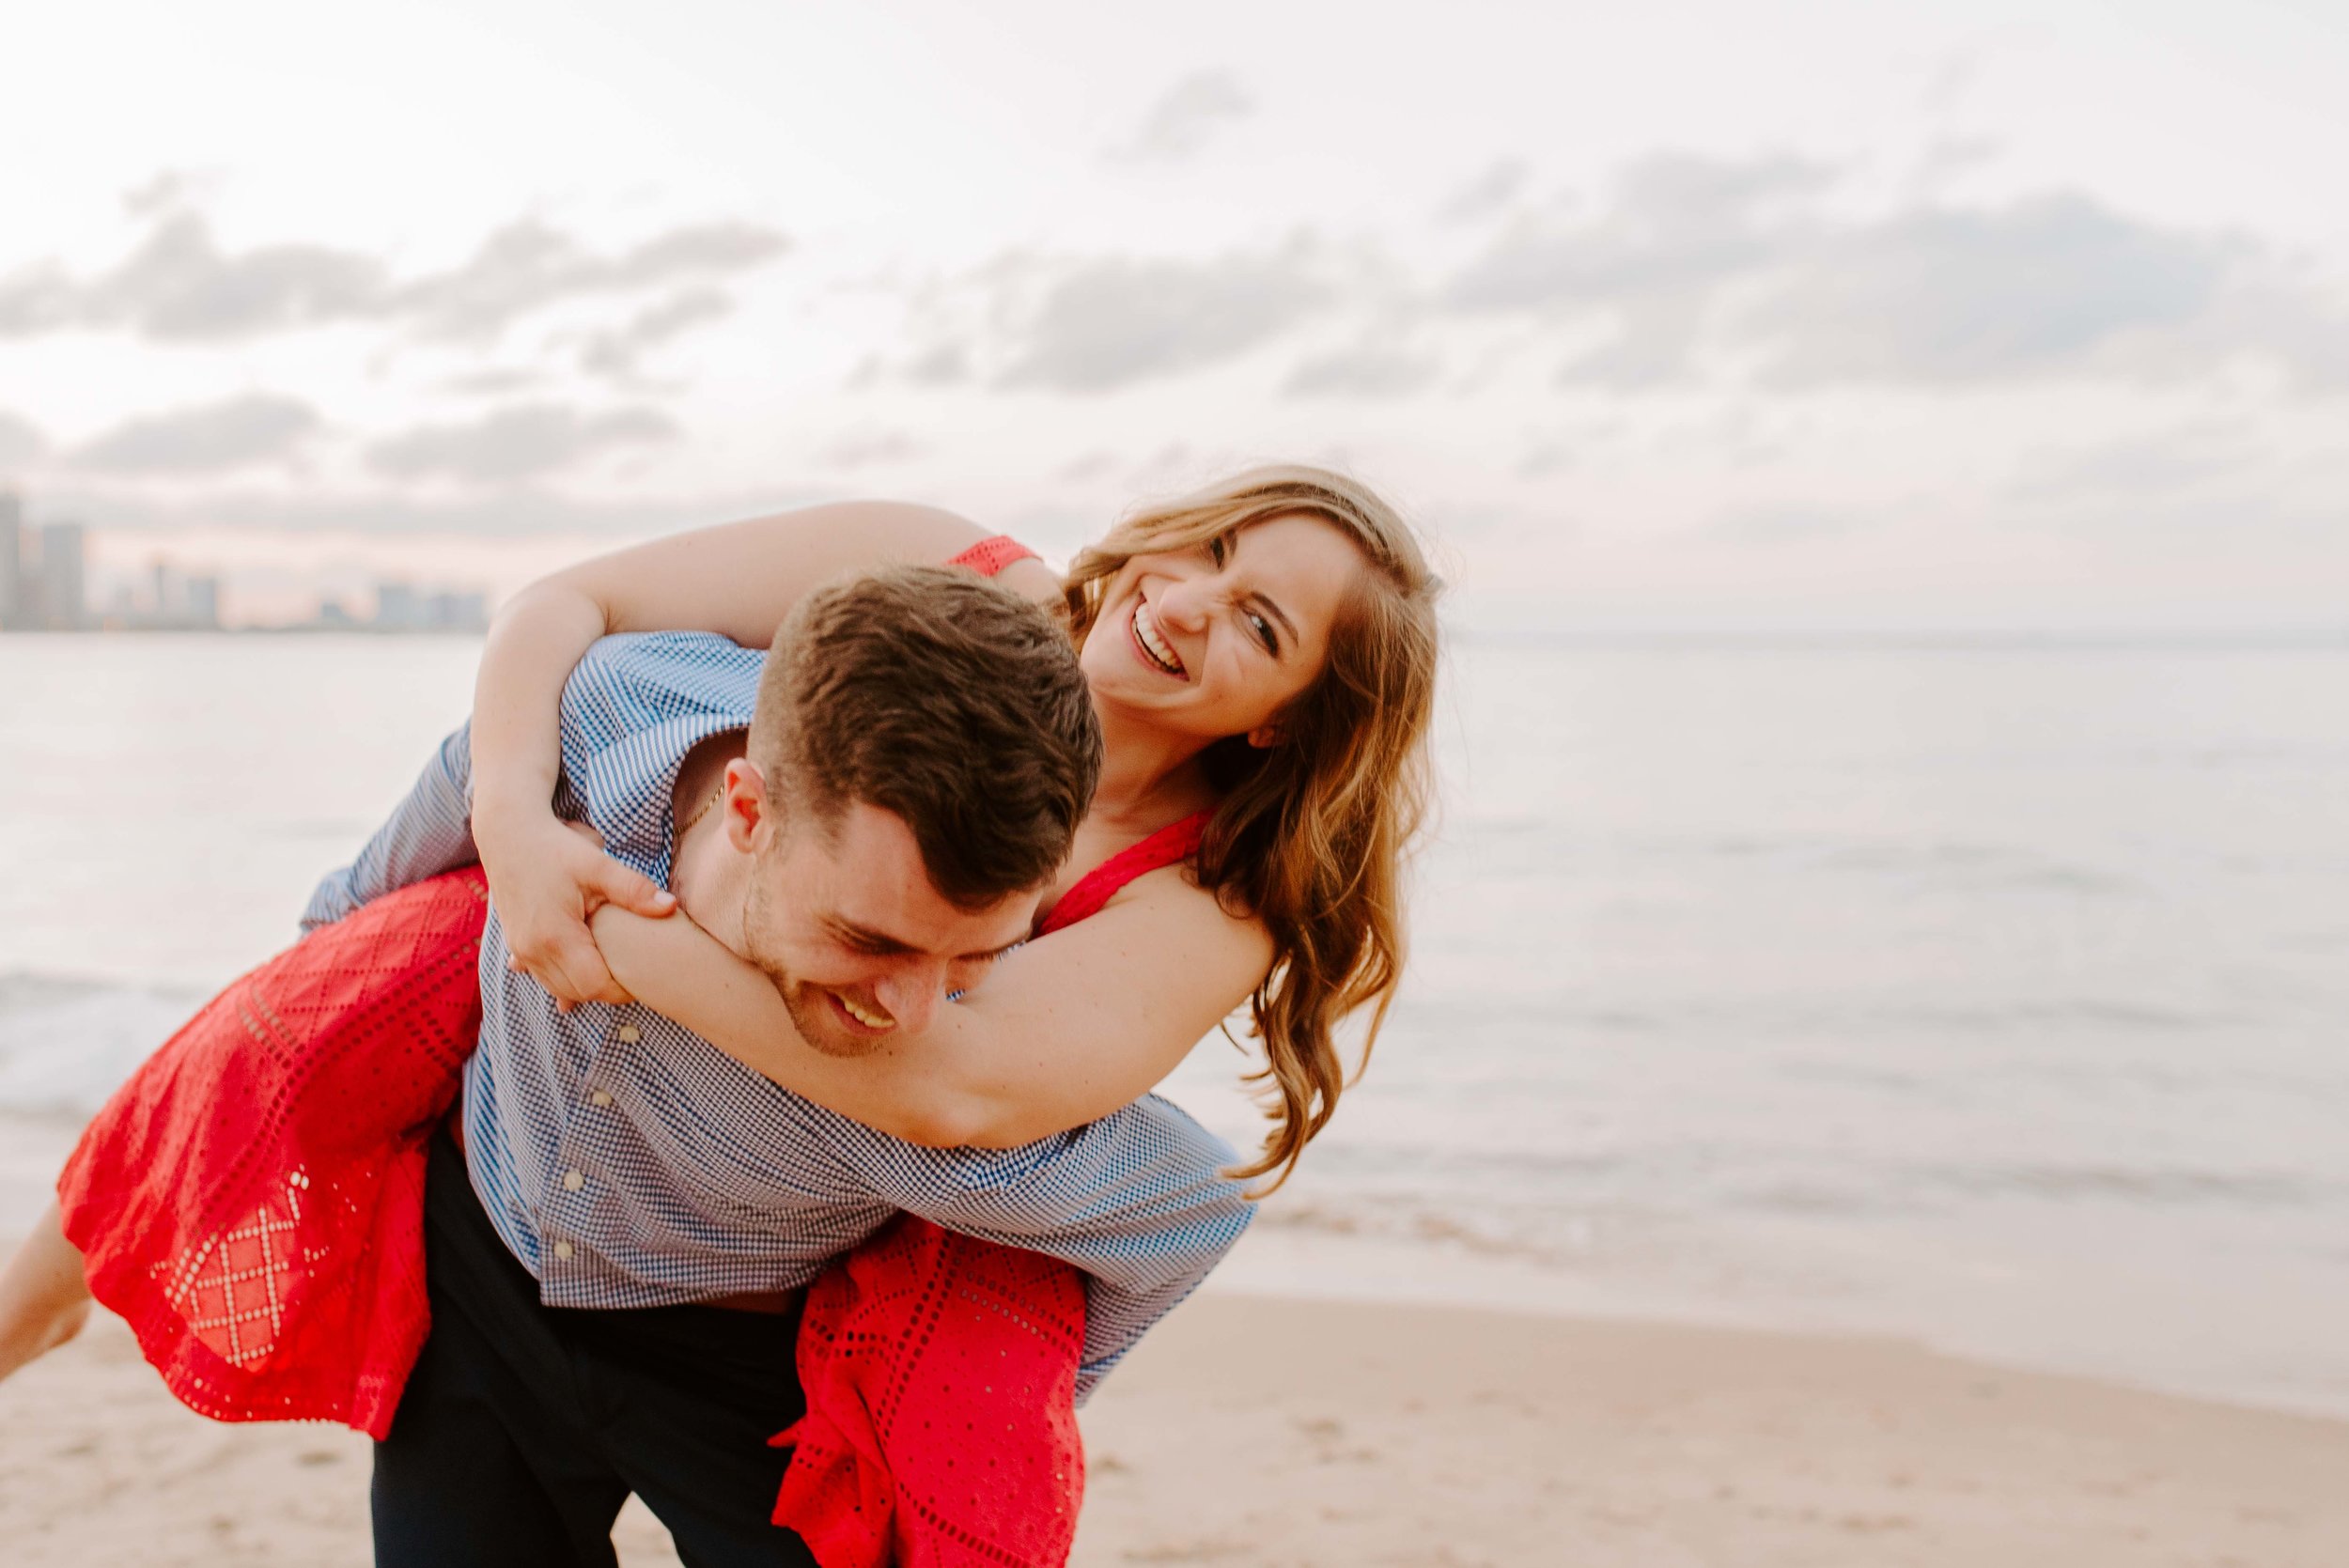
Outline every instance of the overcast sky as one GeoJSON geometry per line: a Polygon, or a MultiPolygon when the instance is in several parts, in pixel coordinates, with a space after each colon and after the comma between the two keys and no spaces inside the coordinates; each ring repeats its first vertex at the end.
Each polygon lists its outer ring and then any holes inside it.
{"type": "Polygon", "coordinates": [[[260,614],[303,584],[397,570],[504,588],[570,555],[674,527],[848,493],[934,500],[1063,554],[1135,501],[1265,458],[1338,461],[1391,491],[1439,538],[1463,620],[1501,627],[2297,628],[2349,625],[2349,7],[2319,3],[1573,6],[1190,4],[1174,8],[863,0],[855,6],[467,2],[369,9],[258,4],[58,7],[17,30],[0,135],[0,471],[39,519],[84,518],[114,570],[161,550],[230,572],[233,602],[260,614]]]}

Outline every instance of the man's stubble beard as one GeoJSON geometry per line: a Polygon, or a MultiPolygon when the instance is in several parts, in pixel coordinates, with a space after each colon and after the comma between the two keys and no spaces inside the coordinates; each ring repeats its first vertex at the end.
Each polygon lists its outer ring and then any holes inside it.
{"type": "Polygon", "coordinates": [[[847,1034],[832,1015],[833,1005],[824,988],[797,979],[778,955],[780,944],[771,939],[774,926],[769,883],[774,879],[761,875],[763,857],[754,857],[746,880],[739,925],[747,959],[766,974],[781,999],[802,1041],[818,1053],[837,1058],[854,1058],[869,1054],[886,1041],[847,1034]]]}

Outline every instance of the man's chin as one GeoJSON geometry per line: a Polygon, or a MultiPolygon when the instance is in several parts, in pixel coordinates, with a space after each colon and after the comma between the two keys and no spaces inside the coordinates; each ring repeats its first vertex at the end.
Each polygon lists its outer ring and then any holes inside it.
{"type": "Polygon", "coordinates": [[[894,1032],[863,1030],[844,1017],[839,1001],[828,988],[801,984],[784,991],[786,1003],[803,1042],[821,1054],[844,1058],[866,1056],[889,1041],[894,1032]]]}

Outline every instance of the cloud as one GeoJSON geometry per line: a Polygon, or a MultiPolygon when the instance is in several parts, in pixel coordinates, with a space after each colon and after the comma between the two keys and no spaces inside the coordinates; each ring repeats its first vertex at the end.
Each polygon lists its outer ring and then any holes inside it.
{"type": "Polygon", "coordinates": [[[1286,396],[1312,397],[1398,398],[1422,390],[1441,374],[1441,362],[1435,357],[1373,346],[1361,346],[1313,355],[1298,363],[1282,389],[1286,396]]]}
{"type": "Polygon", "coordinates": [[[70,455],[73,466],[86,471],[129,476],[217,474],[287,458],[318,431],[323,421],[306,402],[257,393],[209,404],[133,418],[96,437],[70,455]]]}
{"type": "Polygon", "coordinates": [[[934,386],[958,385],[969,380],[972,375],[970,349],[965,344],[949,342],[937,345],[914,357],[905,367],[905,379],[918,385],[934,386]]]}
{"type": "Polygon", "coordinates": [[[2255,443],[2248,427],[2234,423],[2205,423],[2097,442],[2040,449],[2024,454],[2005,492],[2018,502],[2061,506],[2083,501],[2108,505],[2172,498],[2276,466],[2273,456],[2255,443]]]}
{"type": "Polygon", "coordinates": [[[1221,127],[1253,114],[1254,101],[1230,72],[1206,70],[1183,78],[1151,107],[1129,141],[1113,150],[1112,157],[1134,162],[1179,162],[1196,155],[1221,127]]]}
{"type": "Polygon", "coordinates": [[[1788,157],[1730,163],[1665,155],[1635,164],[1618,179],[1610,207],[1593,221],[1572,223],[1557,208],[1521,217],[1504,229],[1485,254],[1455,276],[1443,292],[1443,302],[1455,310],[1474,314],[1576,309],[1627,301],[1692,296],[1780,256],[1791,241],[1804,203],[1831,186],[1835,175],[1822,165],[1788,157]]]}
{"type": "Polygon", "coordinates": [[[1440,222],[1457,224],[1477,221],[1505,207],[1524,187],[1529,168],[1520,159],[1501,159],[1448,196],[1439,206],[1436,215],[1440,222]]]}
{"type": "Polygon", "coordinates": [[[84,280],[52,265],[21,271],[0,283],[0,337],[26,337],[70,329],[121,328],[162,343],[224,341],[351,318],[380,308],[386,284],[381,264],[355,253],[311,245],[274,245],[232,255],[221,251],[202,215],[181,212],[164,216],[135,249],[113,269],[84,280]]]}
{"type": "Polygon", "coordinates": [[[676,439],[680,430],[669,417],[650,408],[631,407],[587,414],[566,405],[540,403],[506,408],[472,422],[421,427],[375,443],[367,452],[368,462],[378,472],[397,479],[444,478],[477,484],[510,484],[572,467],[602,451],[622,446],[662,442],[676,439]]]}
{"type": "Polygon", "coordinates": [[[788,250],[789,241],[778,231],[746,224],[715,224],[674,230],[615,256],[599,255],[569,235],[537,219],[524,219],[491,234],[464,264],[448,272],[417,279],[394,292],[390,309],[413,318],[419,332],[428,337],[459,341],[491,340],[518,319],[565,300],[643,290],[688,280],[705,282],[755,268],[788,250]]]}
{"type": "Polygon", "coordinates": [[[1559,367],[1561,381],[1640,389],[1735,376],[1785,386],[2012,384],[2061,374],[2151,381],[2205,378],[2246,357],[2270,365],[2305,388],[2349,387],[2349,320],[2326,286],[2251,240],[2145,222],[2072,191],[2048,193],[1997,204],[1927,203],[1865,217],[1830,204],[1842,181],[1834,169],[1797,159],[1719,161],[1675,155],[1634,164],[1588,214],[1559,203],[1517,215],[1437,291],[1439,307],[1461,318],[1523,318],[1582,343],[1559,367]]]}
{"type": "Polygon", "coordinates": [[[827,468],[853,469],[901,464],[922,457],[928,449],[925,443],[906,431],[869,427],[848,431],[825,446],[817,455],[817,461],[827,468]]]}
{"type": "Polygon", "coordinates": [[[645,352],[702,324],[724,318],[734,309],[733,298],[718,288],[703,287],[679,291],[642,311],[618,329],[592,335],[582,354],[582,367],[592,373],[618,380],[634,376],[638,360],[645,352]]]}
{"type": "Polygon", "coordinates": [[[2078,194],[2036,197],[1996,210],[1931,209],[1828,236],[1758,302],[1740,324],[1739,336],[1763,350],[1772,379],[1795,384],[1889,380],[1953,382],[2020,377],[2086,364],[2126,334],[2184,327],[2209,310],[2223,286],[2236,248],[2225,241],[2139,225],[2078,194]]]}
{"type": "Polygon", "coordinates": [[[20,416],[0,410],[0,469],[30,462],[41,457],[48,449],[47,440],[38,427],[20,416]]]}
{"type": "MultiPolygon", "coordinates": [[[[402,281],[381,260],[356,251],[311,244],[279,244],[235,252],[222,248],[203,213],[177,209],[163,212],[127,256],[112,267],[83,276],[50,262],[24,268],[0,280],[0,338],[27,337],[70,330],[122,330],[159,343],[227,342],[348,321],[371,321],[410,330],[431,340],[474,342],[492,340],[517,320],[569,300],[635,293],[683,285],[704,288],[763,265],[789,248],[781,232],[751,224],[723,223],[679,227],[615,254],[604,254],[538,219],[524,219],[494,232],[459,267],[402,281]]],[[[178,186],[136,193],[142,200],[176,201],[178,186]]]]}
{"type": "Polygon", "coordinates": [[[1235,253],[1206,263],[1113,256],[1088,260],[1056,271],[1026,302],[1012,302],[1003,383],[1070,392],[1105,391],[1230,360],[1273,339],[1329,304],[1332,291],[1302,247],[1273,253],[1235,253]]]}
{"type": "Polygon", "coordinates": [[[514,538],[543,535],[619,539],[636,538],[771,513],[812,503],[845,498],[843,489],[793,484],[738,490],[624,496],[580,497],[527,484],[498,489],[431,493],[390,488],[338,491],[304,486],[297,491],[212,490],[199,496],[131,493],[101,488],[44,487],[40,501],[53,515],[81,515],[99,520],[110,531],[159,533],[189,528],[296,535],[442,536],[478,538],[514,538]]]}

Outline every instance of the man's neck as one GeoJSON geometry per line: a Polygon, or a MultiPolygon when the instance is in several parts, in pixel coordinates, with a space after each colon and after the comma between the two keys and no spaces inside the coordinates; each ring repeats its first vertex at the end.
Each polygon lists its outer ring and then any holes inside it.
{"type": "Polygon", "coordinates": [[[746,732],[733,731],[709,737],[690,751],[679,768],[673,803],[670,887],[681,909],[699,925],[738,955],[742,951],[741,913],[749,861],[728,842],[721,805],[712,803],[723,786],[727,763],[744,754],[746,732]]]}

